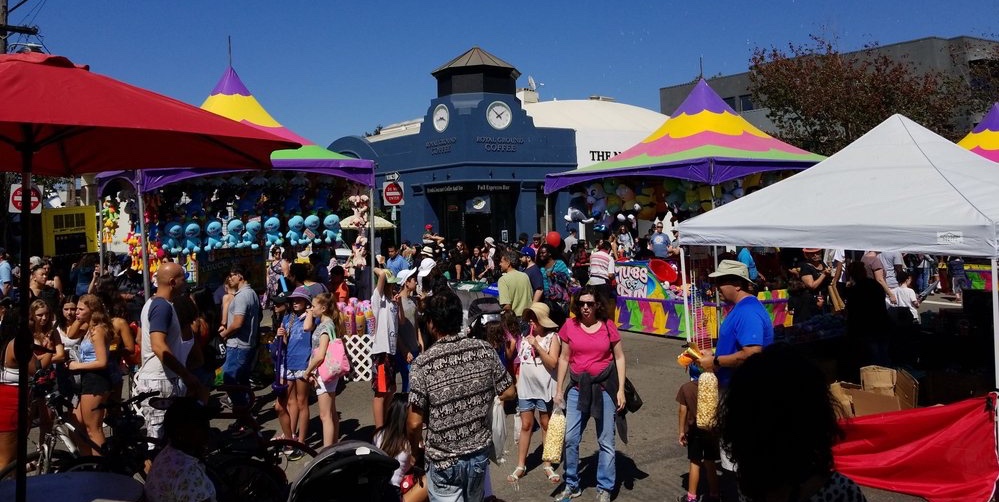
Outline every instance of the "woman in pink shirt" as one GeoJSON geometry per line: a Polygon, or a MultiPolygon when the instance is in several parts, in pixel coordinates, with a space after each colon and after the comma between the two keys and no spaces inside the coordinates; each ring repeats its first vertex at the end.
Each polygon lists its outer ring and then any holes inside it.
{"type": "Polygon", "coordinates": [[[568,374],[569,386],[565,394],[556,393],[555,404],[566,409],[566,425],[564,475],[566,487],[556,501],[567,501],[580,495],[578,470],[580,441],[583,428],[591,416],[595,419],[599,449],[597,472],[597,501],[608,501],[615,484],[615,414],[624,407],[625,358],[620,336],[615,324],[608,319],[605,300],[593,286],[585,286],[576,293],[572,306],[574,317],[565,323],[558,334],[562,344],[558,368],[557,389],[562,389],[568,374]]]}

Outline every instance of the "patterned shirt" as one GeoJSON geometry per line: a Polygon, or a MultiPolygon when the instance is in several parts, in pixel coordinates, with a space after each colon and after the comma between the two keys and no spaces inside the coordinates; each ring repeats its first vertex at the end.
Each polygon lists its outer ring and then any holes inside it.
{"type": "Polygon", "coordinates": [[[445,469],[455,464],[459,457],[480,451],[491,443],[490,413],[494,398],[513,384],[512,378],[500,363],[496,352],[487,342],[458,335],[451,335],[440,340],[413,361],[411,369],[410,403],[424,411],[427,423],[426,455],[437,468],[445,469]]]}
{"type": "Polygon", "coordinates": [[[216,501],[215,487],[206,474],[204,466],[199,460],[187,454],[168,445],[156,457],[153,463],[144,487],[146,499],[151,502],[199,502],[207,500],[216,501]]]}

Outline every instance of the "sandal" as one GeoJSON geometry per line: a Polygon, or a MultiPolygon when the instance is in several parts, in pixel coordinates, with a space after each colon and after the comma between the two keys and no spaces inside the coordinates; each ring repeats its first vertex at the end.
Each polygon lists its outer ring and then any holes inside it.
{"type": "Polygon", "coordinates": [[[526,474],[527,471],[526,466],[517,466],[513,472],[509,475],[507,480],[511,483],[515,483],[526,474]]]}
{"type": "Polygon", "coordinates": [[[562,481],[560,475],[555,472],[554,468],[550,465],[543,466],[543,470],[547,477],[550,482],[557,485],[562,481]]]}

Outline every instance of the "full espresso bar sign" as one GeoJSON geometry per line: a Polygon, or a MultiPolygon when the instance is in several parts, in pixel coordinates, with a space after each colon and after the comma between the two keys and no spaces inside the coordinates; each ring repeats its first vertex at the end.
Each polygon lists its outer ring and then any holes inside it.
{"type": "Polygon", "coordinates": [[[424,188],[425,193],[430,194],[465,192],[481,193],[518,191],[520,188],[520,183],[461,183],[459,184],[453,184],[430,186],[424,188]]]}

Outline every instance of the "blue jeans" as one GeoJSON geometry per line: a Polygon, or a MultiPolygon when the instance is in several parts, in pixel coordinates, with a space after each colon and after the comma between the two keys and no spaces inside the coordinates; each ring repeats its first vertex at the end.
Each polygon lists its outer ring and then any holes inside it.
{"type": "MultiPolygon", "coordinates": [[[[616,478],[615,453],[615,425],[616,409],[612,399],[607,392],[600,392],[600,397],[594,395],[594,399],[602,398],[602,416],[594,417],[597,430],[599,449],[597,471],[597,487],[607,492],[613,492],[616,478]]],[[[581,411],[577,409],[579,390],[573,387],[569,389],[566,401],[566,424],[564,478],[567,487],[574,491],[579,488],[579,478],[578,474],[579,460],[579,447],[582,435],[589,417],[589,410],[581,411]]]]}
{"type": "Polygon", "coordinates": [[[429,498],[431,502],[476,502],[484,499],[484,486],[490,446],[479,451],[460,457],[454,465],[444,469],[437,468],[432,461],[428,459],[429,468],[427,472],[429,498]]]}
{"type": "Polygon", "coordinates": [[[916,268],[916,291],[917,295],[927,288],[929,284],[930,270],[929,268],[916,268]]]}
{"type": "MultiPolygon", "coordinates": [[[[239,385],[244,386],[249,385],[249,378],[253,363],[253,355],[255,351],[249,348],[243,348],[227,347],[225,360],[222,368],[223,376],[223,383],[227,385],[239,385]]],[[[234,406],[246,406],[249,401],[248,396],[242,392],[230,392],[229,396],[234,406]]]]}

